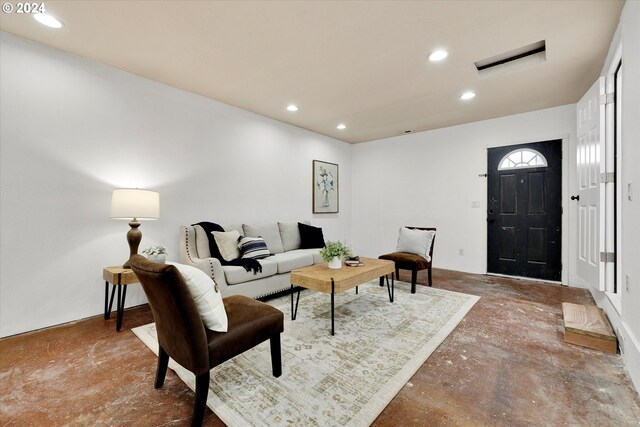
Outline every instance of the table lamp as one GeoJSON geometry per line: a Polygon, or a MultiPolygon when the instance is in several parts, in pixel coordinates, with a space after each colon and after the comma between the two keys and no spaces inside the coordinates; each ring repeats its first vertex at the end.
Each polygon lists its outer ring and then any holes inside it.
{"type": "MultiPolygon", "coordinates": [[[[130,250],[130,257],[137,254],[139,245],[142,237],[142,233],[138,228],[140,224],[139,220],[159,219],[159,193],[154,191],[138,189],[114,189],[112,194],[111,211],[111,219],[125,219],[130,220],[129,225],[131,227],[127,234],[127,239],[130,250]]],[[[123,268],[130,268],[129,259],[123,264],[123,268]]]]}

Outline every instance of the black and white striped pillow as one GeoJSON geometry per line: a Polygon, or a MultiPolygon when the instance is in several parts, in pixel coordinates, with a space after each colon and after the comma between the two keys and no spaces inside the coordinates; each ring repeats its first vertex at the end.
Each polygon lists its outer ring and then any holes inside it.
{"type": "Polygon", "coordinates": [[[238,247],[240,250],[241,258],[260,259],[265,258],[271,255],[264,240],[260,237],[240,237],[238,240],[238,247]]]}

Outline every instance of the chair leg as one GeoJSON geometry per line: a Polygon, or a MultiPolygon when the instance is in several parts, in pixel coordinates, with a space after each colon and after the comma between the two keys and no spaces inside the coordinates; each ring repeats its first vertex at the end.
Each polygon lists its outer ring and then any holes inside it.
{"type": "Polygon", "coordinates": [[[196,392],[195,401],[191,426],[193,427],[200,427],[203,421],[207,398],[209,389],[210,377],[210,372],[208,371],[196,376],[196,392]]]}
{"type": "Polygon", "coordinates": [[[417,274],[417,270],[415,269],[413,269],[411,275],[411,293],[414,294],[416,293],[416,288],[417,274]]]}
{"type": "Polygon", "coordinates": [[[428,286],[431,287],[432,285],[432,267],[429,267],[428,270],[428,286]]]}
{"type": "Polygon", "coordinates": [[[276,377],[280,377],[282,373],[281,353],[281,349],[280,332],[270,338],[270,343],[271,357],[273,376],[276,377]]]}
{"type": "Polygon", "coordinates": [[[169,357],[165,350],[159,345],[158,361],[156,375],[155,384],[154,386],[156,389],[162,387],[165,379],[168,364],[169,360],[169,357]]]}

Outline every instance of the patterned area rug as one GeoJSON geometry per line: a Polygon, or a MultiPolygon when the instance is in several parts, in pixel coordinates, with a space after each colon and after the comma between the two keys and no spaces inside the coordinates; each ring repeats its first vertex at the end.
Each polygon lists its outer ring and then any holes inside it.
{"type": "MultiPolygon", "coordinates": [[[[229,426],[369,426],[372,422],[475,304],[479,297],[420,286],[416,294],[410,294],[410,284],[396,281],[395,302],[390,304],[386,288],[374,281],[361,286],[357,296],[355,290],[336,294],[335,335],[330,336],[330,295],[307,290],[301,292],[296,321],[291,321],[290,297],[286,296],[268,301],[285,314],[285,330],[282,336],[282,352],[283,374],[279,379],[272,376],[268,341],[212,370],[207,405],[229,426]]],[[[157,340],[154,323],[133,329],[134,333],[157,354],[157,340]]],[[[195,389],[194,375],[171,360],[169,365],[191,389],[195,389]]]]}

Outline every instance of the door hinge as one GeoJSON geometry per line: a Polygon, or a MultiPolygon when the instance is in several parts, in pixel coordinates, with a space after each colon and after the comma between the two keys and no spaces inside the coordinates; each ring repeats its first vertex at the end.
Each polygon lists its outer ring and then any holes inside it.
{"type": "Polygon", "coordinates": [[[600,176],[600,183],[614,183],[615,181],[615,173],[613,172],[609,172],[605,173],[601,173],[600,176]]]}
{"type": "Polygon", "coordinates": [[[615,94],[614,92],[610,92],[602,95],[600,95],[600,105],[605,105],[613,103],[615,100],[615,94]]]}
{"type": "Polygon", "coordinates": [[[606,263],[615,263],[615,253],[613,252],[600,252],[600,261],[606,263]]]}

